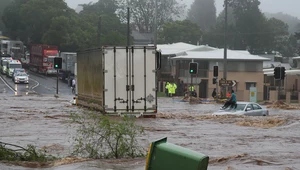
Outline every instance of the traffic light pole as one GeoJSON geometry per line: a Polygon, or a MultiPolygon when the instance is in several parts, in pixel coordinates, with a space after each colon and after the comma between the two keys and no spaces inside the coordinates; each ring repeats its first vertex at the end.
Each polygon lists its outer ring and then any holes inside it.
{"type": "Polygon", "coordinates": [[[219,95],[218,90],[218,77],[216,77],[216,99],[218,99],[218,93],[219,95]]]}
{"type": "Polygon", "coordinates": [[[59,79],[58,75],[59,71],[57,69],[57,75],[56,88],[56,93],[58,96],[58,79],[59,79]]]}
{"type": "Polygon", "coordinates": [[[189,89],[190,91],[190,96],[189,94],[190,98],[192,96],[192,92],[193,82],[193,74],[191,74],[191,84],[189,89]]]}

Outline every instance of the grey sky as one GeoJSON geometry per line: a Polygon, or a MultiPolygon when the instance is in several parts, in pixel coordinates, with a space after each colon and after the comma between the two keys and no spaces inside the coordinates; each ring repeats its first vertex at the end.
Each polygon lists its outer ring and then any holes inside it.
{"type": "MultiPolygon", "coordinates": [[[[263,12],[275,13],[280,12],[286,13],[299,18],[300,20],[300,9],[299,11],[300,4],[300,0],[260,0],[261,4],[260,7],[263,12]]],[[[96,2],[99,0],[65,0],[70,7],[75,9],[79,3],[80,4],[92,2],[96,2]]],[[[215,0],[216,2],[217,11],[218,13],[222,10],[223,6],[224,0],[215,0]]],[[[194,0],[178,0],[181,1],[185,1],[188,6],[189,9],[190,5],[194,0]]]]}

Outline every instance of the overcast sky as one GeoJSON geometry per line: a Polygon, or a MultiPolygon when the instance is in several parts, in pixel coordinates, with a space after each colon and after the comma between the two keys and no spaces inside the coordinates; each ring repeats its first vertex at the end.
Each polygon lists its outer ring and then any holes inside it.
{"type": "MultiPolygon", "coordinates": [[[[261,4],[260,7],[263,12],[275,13],[280,12],[286,13],[299,18],[300,20],[300,0],[260,0],[261,4]]],[[[96,2],[99,0],[65,0],[70,7],[75,9],[76,8],[78,4],[82,4],[92,2],[96,2]]],[[[218,14],[222,9],[224,0],[215,0],[218,14]]],[[[188,6],[189,9],[190,5],[194,0],[180,0],[184,2],[185,1],[188,6]]]]}

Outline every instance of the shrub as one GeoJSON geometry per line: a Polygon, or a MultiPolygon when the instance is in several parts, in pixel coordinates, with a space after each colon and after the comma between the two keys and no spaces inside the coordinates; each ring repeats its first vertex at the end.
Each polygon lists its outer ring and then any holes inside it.
{"type": "Polygon", "coordinates": [[[92,158],[96,159],[101,158],[125,158],[130,157],[132,158],[137,157],[144,156],[144,151],[140,146],[137,141],[137,136],[144,134],[143,128],[135,124],[135,119],[129,117],[119,118],[111,117],[100,115],[95,112],[89,112],[82,115],[72,114],[72,121],[80,124],[78,128],[77,133],[75,139],[75,147],[74,154],[80,156],[92,158]]]}

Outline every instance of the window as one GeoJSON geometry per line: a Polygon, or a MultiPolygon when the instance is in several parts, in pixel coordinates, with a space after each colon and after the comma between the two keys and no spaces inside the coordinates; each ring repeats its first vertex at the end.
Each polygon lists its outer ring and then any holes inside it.
{"type": "Polygon", "coordinates": [[[250,87],[256,87],[256,82],[246,82],[246,90],[250,90],[250,87]]]}
{"type": "Polygon", "coordinates": [[[255,104],[252,105],[254,110],[258,110],[262,109],[259,105],[255,104]]]}
{"type": "Polygon", "coordinates": [[[237,104],[236,110],[242,111],[242,109],[243,111],[246,105],[244,104],[237,104]]]}
{"type": "Polygon", "coordinates": [[[20,64],[10,64],[9,63],[8,68],[22,68],[22,65],[20,64]]]}
{"type": "Polygon", "coordinates": [[[252,104],[248,104],[246,108],[246,110],[253,110],[252,104]]]}

